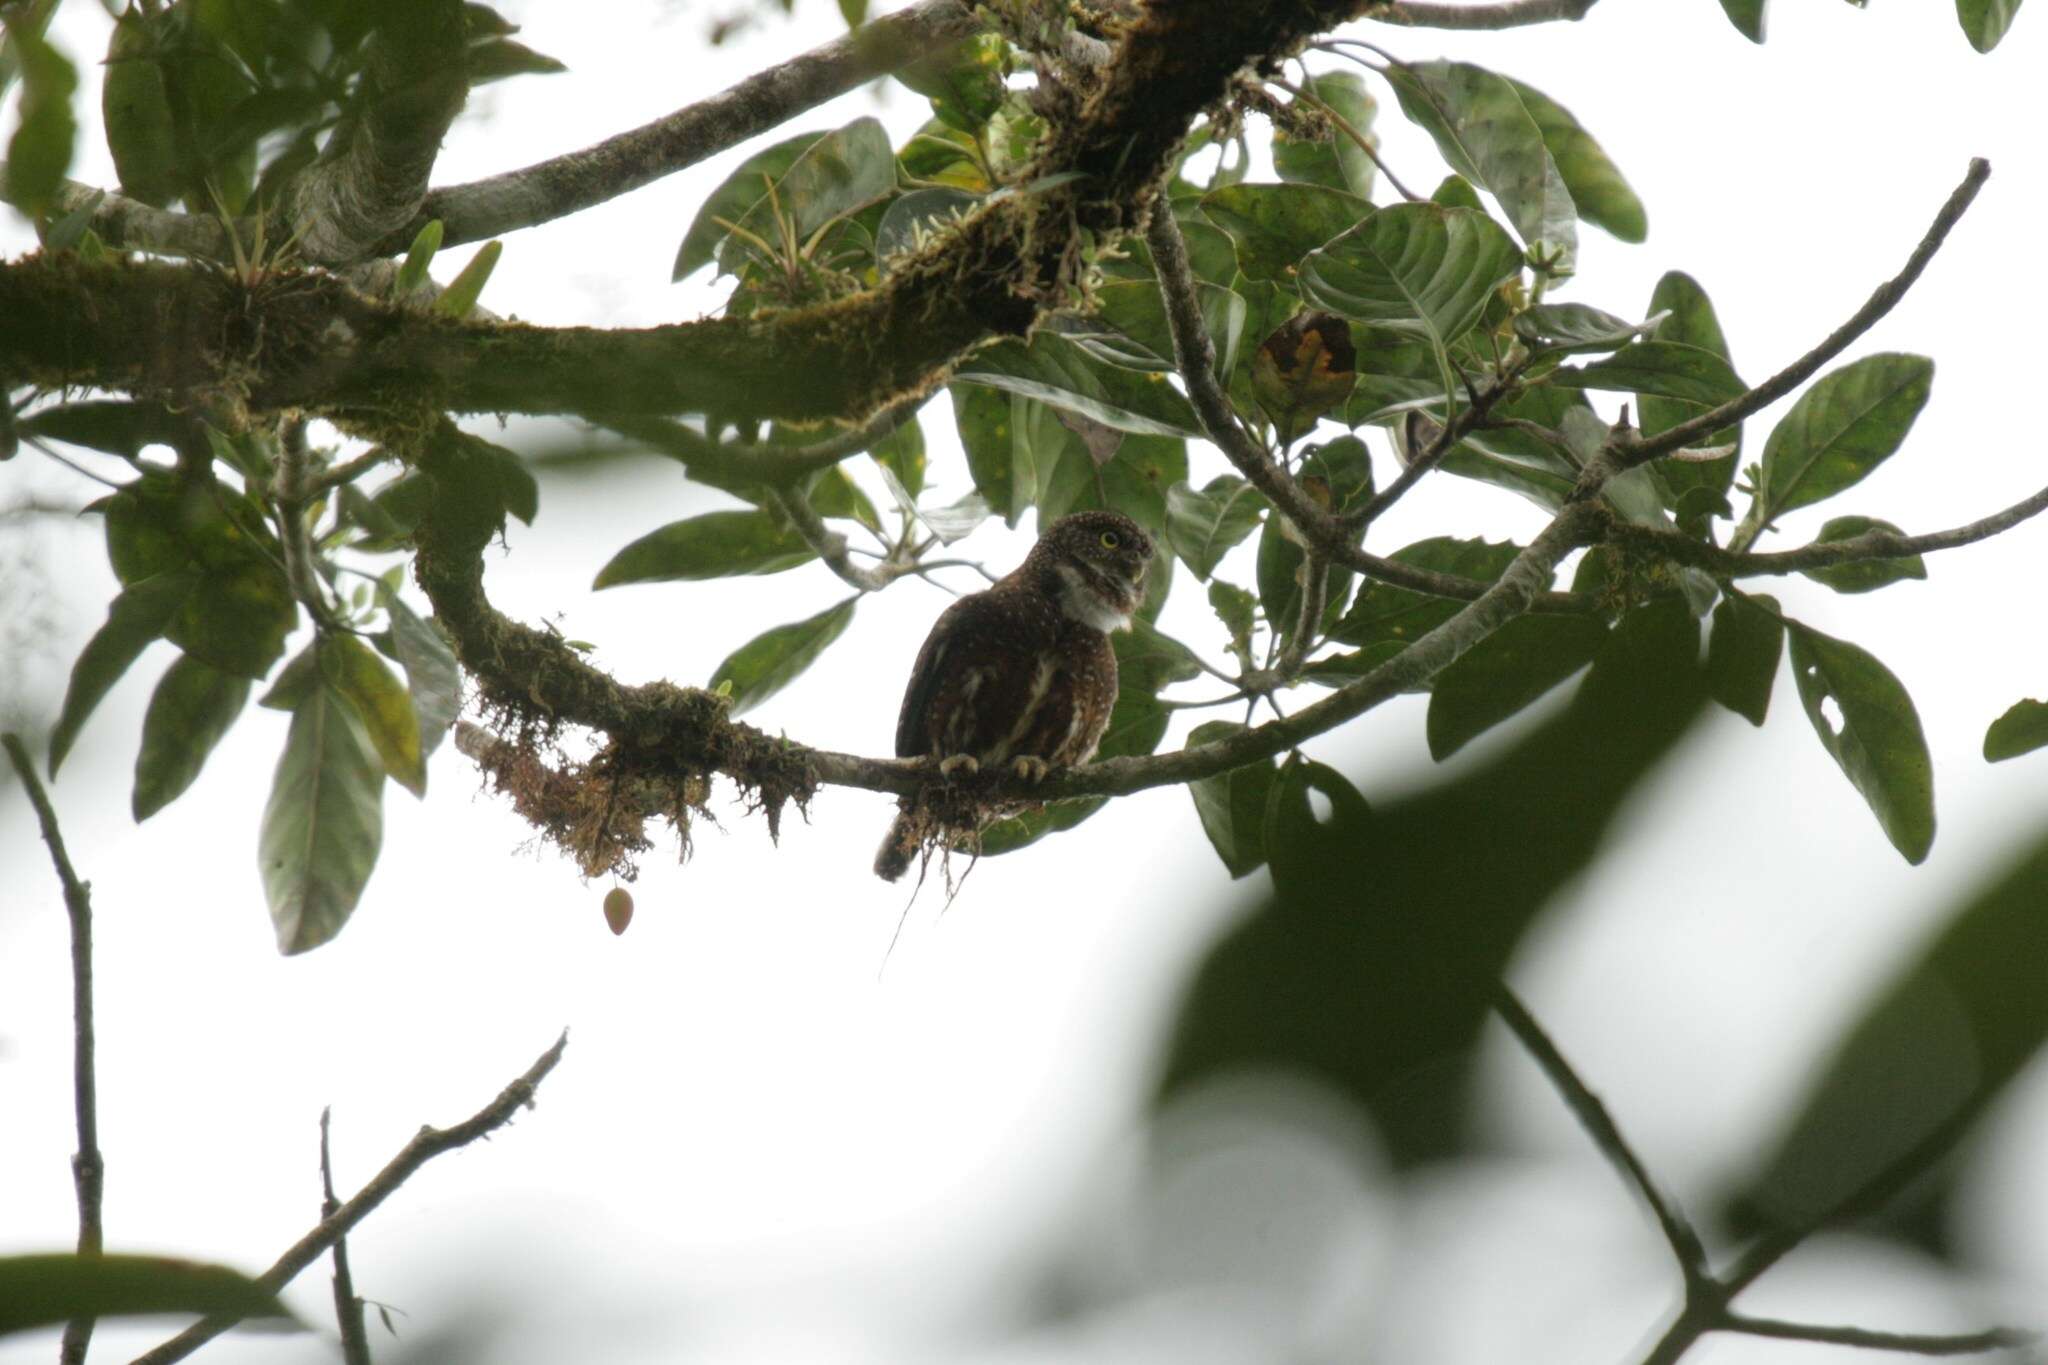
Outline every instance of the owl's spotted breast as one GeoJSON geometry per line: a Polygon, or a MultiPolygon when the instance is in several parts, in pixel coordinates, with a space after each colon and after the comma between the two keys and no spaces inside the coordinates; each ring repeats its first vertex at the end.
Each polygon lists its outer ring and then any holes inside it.
{"type": "MultiPolygon", "coordinates": [[[[1030,779],[1092,758],[1106,728],[1118,687],[1116,658],[1107,631],[1125,625],[1137,605],[1153,546],[1141,528],[1118,513],[1090,512],[1062,518],[1042,535],[1023,565],[989,589],[959,599],[942,614],[918,655],[899,715],[895,747],[899,756],[935,759],[943,774],[997,769],[1030,779]]],[[[920,839],[914,799],[907,798],[876,860],[877,874],[892,881],[906,869],[920,839]]]]}

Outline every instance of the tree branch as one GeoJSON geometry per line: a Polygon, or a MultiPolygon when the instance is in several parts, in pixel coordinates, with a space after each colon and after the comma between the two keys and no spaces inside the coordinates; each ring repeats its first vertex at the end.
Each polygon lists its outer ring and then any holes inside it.
{"type": "Polygon", "coordinates": [[[1458,30],[1498,30],[1563,21],[1576,21],[1584,18],[1598,0],[1510,0],[1506,3],[1482,5],[1434,3],[1429,0],[1397,0],[1383,5],[1363,7],[1361,17],[1403,27],[1423,27],[1458,30]]]}
{"type": "MultiPolygon", "coordinates": [[[[53,805],[20,738],[9,732],[0,739],[34,810],[62,890],[70,927],[74,1029],[73,1090],[78,1148],[71,1161],[78,1214],[77,1250],[80,1256],[98,1256],[103,1251],[103,1219],[104,1161],[98,1145],[92,971],[92,933],[90,887],[78,877],[70,862],[53,805]]],[[[95,1321],[88,1317],[68,1322],[60,1346],[61,1365],[84,1365],[95,1321]]]]}
{"type": "Polygon", "coordinates": [[[1638,1155],[1633,1150],[1599,1097],[1586,1085],[1519,998],[1503,981],[1495,986],[1494,1009],[1534,1060],[1600,1151],[1648,1205],[1684,1277],[1690,1297],[1694,1286],[1707,1277],[1707,1257],[1699,1235],[1680,1209],[1662,1193],[1638,1155]]]}
{"type": "MultiPolygon", "coordinates": [[[[332,1250],[334,1273],[332,1283],[336,1309],[337,1325],[345,1365],[372,1365],[362,1299],[355,1293],[345,1237],[336,1237],[332,1250]]],[[[341,1206],[334,1190],[329,1139],[331,1108],[323,1108],[320,1120],[320,1164],[322,1187],[321,1217],[323,1222],[336,1214],[341,1206]]]]}
{"type": "Polygon", "coordinates": [[[1607,542],[1642,551],[1725,578],[1788,574],[1850,563],[1908,557],[1963,547],[2001,534],[2048,510],[2048,487],[2009,507],[1971,523],[1941,531],[1911,536],[1875,529],[1843,540],[1816,542],[1791,550],[1772,552],[1738,552],[1699,541],[1677,530],[1612,519],[1603,537],[1607,542]]]}
{"type": "Polygon", "coordinates": [[[2030,1345],[2042,1338],[2040,1332],[1999,1326],[1974,1333],[1949,1335],[1893,1332],[1843,1326],[1827,1326],[1751,1317],[1730,1312],[1720,1325],[1720,1330],[1761,1337],[1803,1341],[1938,1357],[1973,1354],[2030,1345]]]}
{"type": "MultiPolygon", "coordinates": [[[[292,1246],[254,1283],[266,1294],[274,1295],[371,1213],[432,1158],[475,1142],[509,1123],[521,1107],[532,1107],[538,1086],[560,1061],[568,1036],[566,1031],[520,1076],[509,1083],[493,1101],[466,1120],[444,1129],[424,1127],[354,1196],[292,1246]]],[[[219,1314],[206,1317],[168,1341],[138,1357],[132,1365],[165,1365],[183,1358],[243,1320],[235,1315],[219,1314]]]]}
{"type": "Polygon", "coordinates": [[[404,252],[419,229],[436,217],[444,223],[444,246],[482,240],[563,217],[635,190],[717,154],[936,49],[977,32],[981,26],[962,0],[922,0],[900,11],[876,17],[849,34],[750,77],[713,96],[584,149],[478,181],[432,190],[409,222],[388,234],[374,250],[386,256],[404,252]]]}
{"type": "Polygon", "coordinates": [[[1814,348],[1765,381],[1732,400],[1653,436],[1635,440],[1622,453],[1623,468],[1633,467],[1703,442],[1716,432],[1736,424],[1798,387],[1882,319],[1910,290],[1991,174],[1988,160],[1975,158],[1898,275],[1880,285],[1854,314],[1814,348]]]}
{"type": "Polygon", "coordinates": [[[917,565],[886,561],[871,568],[854,563],[845,536],[829,529],[805,495],[793,488],[776,487],[769,490],[768,499],[788,517],[799,534],[833,573],[849,585],[863,593],[880,591],[898,578],[916,572],[917,565]]]}

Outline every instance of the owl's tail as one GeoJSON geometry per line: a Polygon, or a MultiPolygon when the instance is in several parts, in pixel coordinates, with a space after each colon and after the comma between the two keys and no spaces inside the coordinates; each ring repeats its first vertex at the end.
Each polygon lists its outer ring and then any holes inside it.
{"type": "Polygon", "coordinates": [[[899,804],[899,811],[877,853],[874,865],[875,874],[887,882],[896,882],[907,871],[922,842],[920,824],[906,801],[899,804]]]}

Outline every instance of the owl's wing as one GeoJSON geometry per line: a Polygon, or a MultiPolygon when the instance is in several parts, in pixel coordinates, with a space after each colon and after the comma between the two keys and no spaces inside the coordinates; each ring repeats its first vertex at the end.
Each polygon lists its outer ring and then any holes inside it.
{"type": "Polygon", "coordinates": [[[932,711],[942,702],[947,682],[961,678],[967,669],[989,664],[993,659],[1034,646],[1036,622],[1028,612],[1020,612],[1002,589],[971,594],[954,602],[941,614],[919,652],[903,699],[896,735],[896,752],[899,757],[919,757],[929,753],[932,711]]]}

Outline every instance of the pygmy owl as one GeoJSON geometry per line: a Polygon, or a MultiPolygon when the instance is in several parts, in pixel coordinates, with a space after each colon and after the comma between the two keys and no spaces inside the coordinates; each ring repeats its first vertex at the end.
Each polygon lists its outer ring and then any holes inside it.
{"type": "MultiPolygon", "coordinates": [[[[1088,511],[1063,517],[1044,531],[1021,566],[984,591],[960,598],[942,613],[917,657],[902,705],[896,736],[897,756],[934,758],[943,776],[1000,768],[1031,782],[1053,769],[1087,762],[1103,736],[1118,691],[1118,669],[1108,633],[1128,627],[1153,553],[1152,541],[1134,521],[1116,512],[1088,511]]],[[[906,796],[876,858],[876,874],[893,882],[906,870],[922,839],[916,799],[906,796]]]]}

